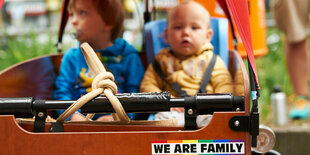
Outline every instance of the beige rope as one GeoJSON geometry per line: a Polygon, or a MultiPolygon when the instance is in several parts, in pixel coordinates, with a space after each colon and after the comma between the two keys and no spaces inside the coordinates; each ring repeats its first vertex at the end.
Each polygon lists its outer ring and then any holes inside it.
{"type": "MultiPolygon", "coordinates": [[[[127,115],[117,97],[113,96],[117,91],[117,87],[115,83],[112,81],[114,81],[114,77],[112,73],[107,72],[99,59],[93,50],[87,43],[83,43],[81,46],[82,51],[90,70],[92,70],[96,76],[93,81],[92,86],[92,91],[83,96],[79,99],[67,109],[65,110],[63,114],[58,117],[57,122],[63,122],[70,116],[79,109],[85,104],[92,99],[101,94],[104,94],[108,99],[112,105],[116,113],[117,114],[112,116],[114,120],[118,120],[122,122],[130,122],[130,120],[127,115]]],[[[93,114],[91,114],[86,117],[86,121],[92,118],[93,114]]]]}

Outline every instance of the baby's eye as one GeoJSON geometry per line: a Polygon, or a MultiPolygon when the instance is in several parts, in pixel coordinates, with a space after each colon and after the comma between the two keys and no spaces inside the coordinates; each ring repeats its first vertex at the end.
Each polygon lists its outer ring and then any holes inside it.
{"type": "Polygon", "coordinates": [[[183,27],[178,25],[173,27],[175,29],[181,29],[183,27]]]}
{"type": "Polygon", "coordinates": [[[192,29],[195,30],[199,29],[201,27],[197,26],[192,26],[192,29]]]}

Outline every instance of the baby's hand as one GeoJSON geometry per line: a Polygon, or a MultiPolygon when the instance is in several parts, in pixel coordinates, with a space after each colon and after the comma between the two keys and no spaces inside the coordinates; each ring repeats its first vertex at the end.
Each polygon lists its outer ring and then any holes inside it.
{"type": "Polygon", "coordinates": [[[113,119],[112,115],[105,115],[100,117],[96,120],[98,121],[109,122],[111,122],[113,119]]]}
{"type": "Polygon", "coordinates": [[[172,108],[169,110],[179,112],[184,112],[184,108],[172,108]]]}
{"type": "Polygon", "coordinates": [[[70,121],[86,121],[87,119],[85,116],[79,113],[75,113],[71,116],[70,121]]]}

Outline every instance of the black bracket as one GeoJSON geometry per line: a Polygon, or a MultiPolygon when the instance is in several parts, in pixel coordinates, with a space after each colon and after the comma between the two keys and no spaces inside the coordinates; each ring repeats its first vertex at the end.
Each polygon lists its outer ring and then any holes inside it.
{"type": "Polygon", "coordinates": [[[184,129],[187,130],[197,130],[198,126],[197,128],[197,123],[196,121],[197,117],[196,100],[195,96],[190,96],[192,97],[185,97],[185,113],[184,111],[185,119],[185,124],[184,129]]]}
{"type": "Polygon", "coordinates": [[[37,105],[38,109],[36,109],[35,114],[34,131],[35,132],[44,132],[45,130],[45,122],[47,117],[46,110],[44,107],[43,109],[45,102],[44,100],[37,100],[34,102],[36,102],[35,104],[37,105]],[[43,108],[40,108],[41,107],[43,108]]]}
{"type": "Polygon", "coordinates": [[[56,122],[52,122],[51,127],[49,131],[52,132],[64,132],[64,130],[63,123],[56,122]]]}
{"type": "Polygon", "coordinates": [[[235,131],[246,131],[246,132],[250,131],[250,116],[245,115],[243,116],[234,116],[230,119],[229,124],[230,129],[234,130],[235,131]]]}
{"type": "Polygon", "coordinates": [[[257,143],[257,137],[259,134],[259,113],[257,112],[252,112],[251,115],[251,132],[250,132],[252,136],[252,147],[256,147],[257,143]]]}
{"type": "Polygon", "coordinates": [[[241,131],[250,132],[250,133],[252,137],[252,146],[255,147],[256,147],[257,139],[257,137],[259,133],[259,114],[258,112],[254,112],[249,115],[251,116],[246,115],[242,116],[234,116],[230,119],[229,124],[230,129],[234,130],[235,131],[241,131]]]}

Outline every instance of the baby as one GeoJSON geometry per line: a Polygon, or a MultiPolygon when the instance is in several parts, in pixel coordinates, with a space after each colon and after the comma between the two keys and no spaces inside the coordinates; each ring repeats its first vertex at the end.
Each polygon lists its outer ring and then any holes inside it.
{"type": "MultiPolygon", "coordinates": [[[[208,93],[233,93],[233,85],[231,77],[222,59],[218,55],[216,58],[213,70],[211,74],[210,80],[205,88],[200,88],[201,83],[205,72],[214,54],[213,51],[213,47],[210,42],[212,37],[213,32],[210,26],[210,16],[207,10],[197,2],[191,1],[183,1],[169,11],[167,18],[167,27],[164,32],[165,41],[170,44],[171,48],[164,48],[154,57],[164,77],[163,79],[154,68],[154,65],[149,65],[147,70],[141,83],[140,90],[142,92],[155,92],[170,91],[173,97],[184,96],[192,96],[196,95],[199,89],[201,89],[208,93]],[[184,93],[181,94],[176,91],[171,84],[175,84],[176,82],[184,93]]],[[[183,125],[184,117],[184,108],[171,108],[171,112],[167,113],[157,113],[155,116],[156,119],[162,119],[177,118],[181,117],[179,125],[183,125]]],[[[203,123],[199,123],[197,124],[204,125],[203,123]]]]}

